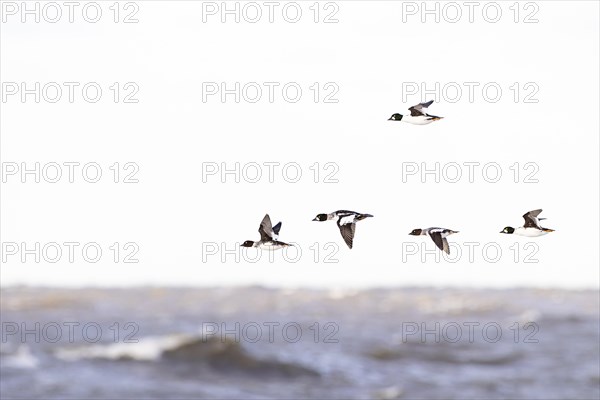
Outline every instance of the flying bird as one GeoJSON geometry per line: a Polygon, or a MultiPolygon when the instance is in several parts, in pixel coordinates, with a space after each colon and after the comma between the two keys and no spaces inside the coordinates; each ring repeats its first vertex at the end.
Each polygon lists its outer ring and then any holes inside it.
{"type": "Polygon", "coordinates": [[[284,242],[278,241],[278,237],[282,224],[281,222],[272,227],[271,219],[267,213],[261,223],[258,230],[260,234],[260,240],[256,242],[254,241],[248,240],[241,244],[242,247],[257,247],[266,250],[276,250],[293,245],[284,242]]]}
{"type": "Polygon", "coordinates": [[[417,125],[425,125],[438,120],[443,119],[443,117],[436,116],[432,115],[426,113],[427,109],[433,102],[433,100],[413,106],[409,108],[410,115],[404,115],[397,113],[393,114],[388,120],[395,121],[401,121],[417,125]]]}
{"type": "Polygon", "coordinates": [[[370,214],[364,214],[346,210],[339,210],[328,214],[319,214],[311,221],[319,221],[321,222],[336,219],[337,217],[337,225],[344,240],[348,247],[351,249],[353,248],[353,241],[357,222],[369,217],[374,217],[370,214]]]}
{"type": "Polygon", "coordinates": [[[431,238],[438,248],[448,254],[450,254],[449,244],[446,238],[450,235],[459,232],[448,229],[442,228],[433,227],[431,228],[419,229],[415,229],[408,234],[414,236],[427,235],[431,238]]]}
{"type": "Polygon", "coordinates": [[[554,229],[545,228],[541,227],[539,223],[540,220],[544,220],[546,218],[537,218],[542,211],[542,209],[538,209],[530,211],[523,215],[524,221],[525,219],[525,224],[521,227],[516,228],[516,229],[509,226],[505,227],[500,233],[509,234],[513,234],[530,237],[535,237],[544,235],[550,232],[554,232],[554,229]]]}

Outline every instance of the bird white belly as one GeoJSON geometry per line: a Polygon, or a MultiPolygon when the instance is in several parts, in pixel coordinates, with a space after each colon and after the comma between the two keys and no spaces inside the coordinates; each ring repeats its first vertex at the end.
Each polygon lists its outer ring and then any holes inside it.
{"type": "Polygon", "coordinates": [[[423,116],[415,117],[409,115],[403,117],[402,120],[403,121],[407,123],[418,125],[425,125],[430,123],[434,121],[427,118],[423,116]]]}
{"type": "Polygon", "coordinates": [[[544,235],[548,233],[535,228],[524,228],[520,227],[515,230],[514,234],[520,235],[521,236],[532,237],[536,237],[544,235]]]}
{"type": "Polygon", "coordinates": [[[258,247],[264,250],[274,251],[282,248],[286,246],[284,246],[279,244],[266,243],[263,243],[258,247]]]}

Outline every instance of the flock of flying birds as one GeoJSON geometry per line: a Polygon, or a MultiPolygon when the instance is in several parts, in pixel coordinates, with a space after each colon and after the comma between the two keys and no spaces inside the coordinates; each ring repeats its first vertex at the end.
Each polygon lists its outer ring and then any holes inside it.
{"type": "MultiPolygon", "coordinates": [[[[352,250],[357,222],[373,216],[374,215],[345,210],[340,210],[325,214],[319,214],[312,220],[322,222],[335,219],[341,235],[348,247],[352,250]]],[[[247,247],[255,247],[267,250],[275,250],[293,245],[277,240],[282,225],[281,221],[273,226],[267,213],[259,226],[260,240],[256,241],[247,240],[240,246],[247,247]]],[[[537,218],[543,209],[538,209],[527,212],[523,216],[525,223],[522,227],[514,228],[507,226],[499,233],[508,234],[513,234],[530,237],[541,236],[554,231],[553,229],[545,228],[540,225],[539,221],[545,218],[537,218]]],[[[388,119],[392,121],[400,121],[417,125],[425,125],[444,118],[438,116],[430,115],[425,111],[434,101],[430,101],[409,107],[410,115],[394,114],[388,119]]],[[[415,236],[429,236],[440,250],[450,254],[447,237],[458,232],[451,229],[433,227],[421,229],[414,229],[408,234],[415,236]]]]}

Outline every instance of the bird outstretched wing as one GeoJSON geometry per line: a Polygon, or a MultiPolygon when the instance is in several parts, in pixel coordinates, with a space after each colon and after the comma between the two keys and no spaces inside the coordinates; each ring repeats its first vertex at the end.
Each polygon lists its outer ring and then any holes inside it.
{"type": "Polygon", "coordinates": [[[355,228],[356,224],[352,223],[340,224],[340,220],[339,219],[337,223],[340,230],[340,232],[344,240],[350,249],[352,249],[353,245],[353,238],[355,234],[355,228]]]}
{"type": "Polygon", "coordinates": [[[542,209],[536,209],[538,210],[534,210],[530,211],[523,215],[523,217],[525,221],[524,227],[526,228],[530,227],[532,228],[536,228],[540,229],[539,221],[538,216],[542,211],[542,209]]]}
{"type": "Polygon", "coordinates": [[[427,108],[433,103],[433,99],[431,101],[423,103],[410,107],[409,110],[411,112],[411,116],[424,116],[426,113],[427,108]]]}
{"type": "Polygon", "coordinates": [[[443,235],[443,231],[441,230],[434,230],[429,232],[429,235],[438,248],[443,251],[449,254],[449,245],[447,239],[443,235]]]}
{"type": "MultiPolygon", "coordinates": [[[[261,223],[259,227],[259,232],[261,237],[261,241],[268,241],[273,239],[273,230],[270,218],[268,214],[266,214],[261,223]]],[[[279,229],[281,224],[277,224],[279,225],[278,231],[279,229]]]]}

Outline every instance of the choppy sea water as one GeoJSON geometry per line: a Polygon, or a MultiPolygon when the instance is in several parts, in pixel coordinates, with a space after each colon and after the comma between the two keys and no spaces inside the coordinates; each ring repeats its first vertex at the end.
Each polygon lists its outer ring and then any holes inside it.
{"type": "Polygon", "coordinates": [[[2,328],[0,355],[0,398],[47,399],[168,399],[325,399],[596,399],[600,398],[599,292],[526,289],[498,290],[404,288],[363,290],[291,290],[250,287],[246,288],[185,289],[165,288],[67,290],[31,288],[2,288],[0,305],[2,328]]]}

